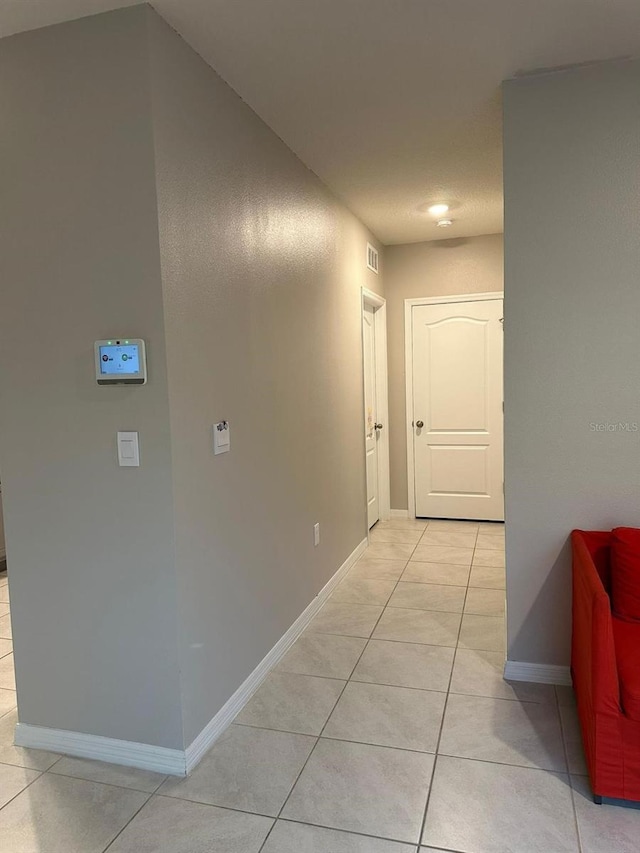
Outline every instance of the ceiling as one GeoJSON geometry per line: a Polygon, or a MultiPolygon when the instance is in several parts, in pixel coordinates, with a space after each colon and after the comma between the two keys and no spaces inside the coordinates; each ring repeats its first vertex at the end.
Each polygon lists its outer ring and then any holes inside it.
{"type": "MultiPolygon", "coordinates": [[[[502,191],[500,81],[522,71],[640,54],[640,2],[636,0],[156,0],[151,4],[197,50],[323,181],[387,244],[501,232],[502,228],[502,191]],[[432,200],[450,202],[453,226],[445,231],[417,208],[432,200]]],[[[139,2],[136,0],[0,0],[0,36],[139,2]]]]}

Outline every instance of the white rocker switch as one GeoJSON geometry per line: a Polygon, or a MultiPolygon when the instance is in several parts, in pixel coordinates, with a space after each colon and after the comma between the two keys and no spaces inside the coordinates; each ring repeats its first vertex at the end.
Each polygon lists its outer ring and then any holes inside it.
{"type": "Polygon", "coordinates": [[[120,467],[140,467],[139,454],[138,432],[119,432],[117,434],[118,461],[120,467]]]}
{"type": "Polygon", "coordinates": [[[212,429],[213,435],[213,446],[214,454],[217,455],[224,453],[229,452],[230,448],[230,428],[227,421],[222,421],[213,425],[212,429]]]}

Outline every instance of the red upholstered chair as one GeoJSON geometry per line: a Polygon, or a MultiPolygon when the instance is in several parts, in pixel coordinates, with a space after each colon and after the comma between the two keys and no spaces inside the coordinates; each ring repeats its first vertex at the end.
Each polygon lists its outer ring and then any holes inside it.
{"type": "Polygon", "coordinates": [[[623,621],[612,615],[610,600],[610,555],[612,533],[574,530],[572,534],[573,576],[573,616],[571,668],[586,758],[595,802],[602,802],[602,797],[640,801],[640,622],[623,621]]]}

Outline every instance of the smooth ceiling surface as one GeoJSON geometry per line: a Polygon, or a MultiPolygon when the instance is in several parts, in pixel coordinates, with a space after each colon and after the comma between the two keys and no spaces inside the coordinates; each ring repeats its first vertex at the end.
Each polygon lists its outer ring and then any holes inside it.
{"type": "MultiPolygon", "coordinates": [[[[636,0],[157,0],[152,4],[278,134],[386,244],[498,232],[502,230],[502,186],[500,81],[522,71],[640,54],[640,2],[636,0]],[[425,201],[451,201],[454,226],[444,232],[417,210],[425,201]]],[[[0,0],[0,36],[133,3],[125,0],[0,0]]]]}

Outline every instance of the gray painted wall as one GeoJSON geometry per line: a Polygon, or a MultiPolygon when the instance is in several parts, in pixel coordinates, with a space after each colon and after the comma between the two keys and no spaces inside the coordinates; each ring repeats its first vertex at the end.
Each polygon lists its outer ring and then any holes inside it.
{"type": "Polygon", "coordinates": [[[454,239],[385,247],[385,294],[387,302],[389,390],[391,505],[395,510],[408,508],[407,476],[404,300],[410,298],[445,296],[468,293],[503,291],[503,238],[501,234],[470,238],[454,239]]]}
{"type": "Polygon", "coordinates": [[[146,10],[138,8],[14,36],[0,42],[0,160],[3,174],[0,213],[0,451],[7,542],[11,557],[11,592],[20,720],[27,723],[179,748],[183,742],[179,688],[170,434],[148,67],[145,45],[146,10]],[[93,340],[117,334],[144,337],[148,343],[149,383],[143,388],[97,387],[93,363],[93,340]],[[140,431],[142,466],[138,469],[117,467],[116,430],[140,431]]]}
{"type": "Polygon", "coordinates": [[[367,231],[193,51],[148,8],[137,7],[7,39],[0,46],[0,150],[5,176],[0,239],[0,453],[11,564],[11,588],[21,722],[180,748],[192,741],[361,541],[366,534],[360,286],[381,290],[382,281],[365,268],[367,231]],[[147,339],[150,379],[144,388],[98,388],[93,375],[92,341],[118,333],[147,339]],[[114,440],[117,429],[140,430],[141,468],[119,469],[114,440]],[[221,418],[231,422],[231,453],[213,457],[210,425],[221,418]],[[313,549],[312,524],[321,523],[321,545],[313,549]]]}
{"type": "Polygon", "coordinates": [[[169,374],[177,556],[180,594],[180,646],[186,744],[190,742],[265,655],[366,535],[361,342],[361,285],[380,291],[381,279],[365,269],[366,241],[374,239],[215,73],[155,15],[151,14],[151,46],[155,139],[169,374]],[[211,450],[210,425],[223,418],[231,425],[231,453],[214,458],[211,450]],[[321,522],[321,545],[313,548],[312,526],[321,522]]]}
{"type": "Polygon", "coordinates": [[[597,430],[591,424],[640,423],[640,359],[638,343],[640,244],[637,225],[640,220],[640,62],[626,62],[507,82],[504,87],[505,133],[505,319],[505,369],[508,655],[511,660],[563,665],[568,663],[571,615],[569,532],[575,527],[606,529],[622,524],[638,525],[640,512],[640,432],[597,430]]]}
{"type": "Polygon", "coordinates": [[[5,546],[4,523],[3,519],[2,500],[2,492],[0,486],[0,560],[4,558],[6,551],[5,546]]]}

